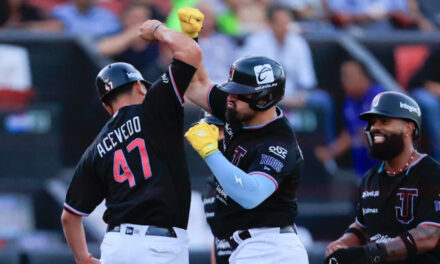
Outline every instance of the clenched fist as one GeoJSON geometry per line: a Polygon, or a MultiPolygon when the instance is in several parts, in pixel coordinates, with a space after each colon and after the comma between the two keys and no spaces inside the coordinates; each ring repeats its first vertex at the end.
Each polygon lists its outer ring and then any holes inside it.
{"type": "Polygon", "coordinates": [[[182,30],[183,33],[192,38],[196,38],[202,27],[203,26],[204,16],[198,9],[185,7],[178,10],[178,16],[182,30]]]}
{"type": "Polygon", "coordinates": [[[185,136],[194,149],[199,153],[202,158],[205,158],[214,152],[218,150],[218,141],[219,133],[218,128],[214,125],[210,125],[205,122],[200,122],[189,129],[185,134],[185,136]]]}
{"type": "Polygon", "coordinates": [[[160,25],[165,26],[160,21],[156,20],[146,20],[139,28],[139,37],[150,42],[154,42],[155,40],[153,32],[153,30],[159,30],[156,26],[160,25]]]}

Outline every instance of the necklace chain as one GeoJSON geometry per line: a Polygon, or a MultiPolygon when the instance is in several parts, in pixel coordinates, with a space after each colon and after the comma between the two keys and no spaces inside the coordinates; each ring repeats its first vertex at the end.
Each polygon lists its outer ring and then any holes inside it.
{"type": "Polygon", "coordinates": [[[411,153],[409,160],[408,160],[402,168],[393,171],[387,170],[386,169],[386,173],[390,176],[395,176],[397,174],[401,173],[401,172],[406,170],[412,162],[413,161],[415,156],[416,150],[413,150],[411,153]]]}

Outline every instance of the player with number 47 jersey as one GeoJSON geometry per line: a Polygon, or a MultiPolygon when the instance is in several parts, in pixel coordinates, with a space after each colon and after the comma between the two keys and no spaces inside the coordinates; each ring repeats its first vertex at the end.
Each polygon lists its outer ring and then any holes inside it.
{"type": "Polygon", "coordinates": [[[188,239],[186,234],[191,194],[189,175],[184,152],[183,135],[183,96],[201,60],[201,54],[198,45],[190,38],[177,31],[171,30],[157,20],[148,20],[140,28],[140,37],[148,41],[161,41],[168,45],[173,52],[174,58],[167,71],[155,82],[151,84],[144,80],[139,71],[129,64],[123,63],[113,63],[103,68],[99,73],[96,80],[96,86],[104,106],[111,116],[99,134],[83,155],[77,166],[66,196],[62,218],[63,227],[67,241],[73,252],[77,263],[99,263],[88,252],[81,223],[81,217],[89,215],[101,201],[106,200],[106,210],[103,217],[108,226],[101,248],[101,263],[188,263],[188,239]]]}

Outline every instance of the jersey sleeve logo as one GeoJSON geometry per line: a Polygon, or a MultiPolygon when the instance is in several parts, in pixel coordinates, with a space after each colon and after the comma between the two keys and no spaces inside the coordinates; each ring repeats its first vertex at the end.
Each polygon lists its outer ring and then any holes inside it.
{"type": "Polygon", "coordinates": [[[169,82],[169,80],[166,74],[164,73],[161,77],[163,83],[168,84],[169,82]]]}
{"type": "Polygon", "coordinates": [[[395,209],[396,217],[399,222],[403,224],[407,224],[411,223],[414,219],[414,212],[413,214],[414,207],[414,203],[415,197],[418,197],[418,189],[414,188],[399,188],[396,195],[400,198],[401,204],[400,206],[396,206],[395,209]]]}
{"type": "Polygon", "coordinates": [[[278,156],[283,159],[285,159],[288,152],[286,149],[280,146],[270,146],[269,148],[269,152],[274,154],[278,156]]]}
{"type": "MultiPolygon", "coordinates": [[[[275,158],[274,157],[263,154],[262,153],[260,164],[264,166],[265,171],[267,167],[268,166],[272,168],[277,172],[281,172],[281,171],[284,166],[284,165],[282,162],[275,158]]],[[[268,169],[270,170],[269,167],[268,169]]]]}

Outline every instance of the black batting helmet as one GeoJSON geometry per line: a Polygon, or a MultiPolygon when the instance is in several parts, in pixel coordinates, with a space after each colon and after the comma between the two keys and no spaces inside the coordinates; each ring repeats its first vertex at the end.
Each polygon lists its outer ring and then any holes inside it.
{"type": "Polygon", "coordinates": [[[239,99],[248,103],[251,108],[259,111],[263,111],[271,107],[280,101],[284,95],[285,85],[285,73],[282,66],[274,60],[263,56],[256,56],[252,57],[247,57],[236,60],[232,65],[230,69],[230,74],[228,82],[220,85],[219,89],[227,93],[240,95],[247,94],[252,94],[252,98],[247,98],[243,96],[238,96],[239,99]]]}
{"type": "Polygon", "coordinates": [[[415,100],[408,96],[402,93],[398,92],[390,91],[382,92],[375,96],[371,104],[371,107],[369,111],[360,114],[359,118],[363,120],[368,121],[374,116],[378,115],[387,117],[404,119],[415,123],[416,127],[414,135],[414,138],[418,138],[420,134],[422,120],[421,117],[421,111],[419,106],[415,100]]]}
{"type": "Polygon", "coordinates": [[[147,89],[151,86],[151,83],[145,81],[140,72],[132,65],[127,63],[117,62],[118,63],[113,63],[106,66],[99,72],[96,78],[96,88],[99,95],[101,101],[109,94],[113,91],[122,86],[129,83],[140,81],[145,85],[147,89]]]}

